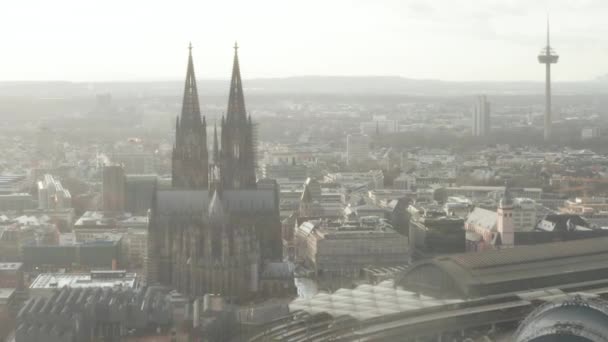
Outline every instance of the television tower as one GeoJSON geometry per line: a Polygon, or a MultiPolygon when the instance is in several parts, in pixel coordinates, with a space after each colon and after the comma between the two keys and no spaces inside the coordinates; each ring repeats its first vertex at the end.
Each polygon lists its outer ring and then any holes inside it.
{"type": "Polygon", "coordinates": [[[547,141],[551,139],[552,124],[551,109],[551,64],[557,63],[559,56],[553,50],[550,45],[550,37],[549,20],[547,17],[547,38],[546,47],[542,50],[538,56],[538,60],[540,64],[545,64],[546,70],[545,99],[544,129],[544,140],[547,141]]]}

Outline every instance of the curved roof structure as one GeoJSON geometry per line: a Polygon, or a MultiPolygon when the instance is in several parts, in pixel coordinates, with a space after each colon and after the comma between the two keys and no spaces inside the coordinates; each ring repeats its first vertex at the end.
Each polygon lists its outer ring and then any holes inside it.
{"type": "Polygon", "coordinates": [[[576,296],[543,305],[538,308],[527,317],[521,324],[514,337],[514,341],[519,342],[566,341],[608,342],[608,303],[598,299],[585,299],[579,296],[576,296]]]}
{"type": "Polygon", "coordinates": [[[570,283],[603,279],[608,278],[608,265],[605,261],[608,257],[608,237],[534,245],[475,253],[458,254],[438,257],[418,263],[412,266],[399,283],[407,289],[418,291],[432,296],[468,298],[548,287],[553,287],[570,283]]]}
{"type": "Polygon", "coordinates": [[[459,299],[445,300],[437,299],[401,289],[394,286],[393,280],[386,280],[376,285],[362,284],[353,289],[342,288],[332,294],[324,293],[319,293],[310,298],[299,298],[290,303],[289,307],[291,311],[300,310],[311,314],[326,313],[333,317],[348,316],[361,320],[397,313],[410,311],[424,308],[461,302],[459,299]]]}

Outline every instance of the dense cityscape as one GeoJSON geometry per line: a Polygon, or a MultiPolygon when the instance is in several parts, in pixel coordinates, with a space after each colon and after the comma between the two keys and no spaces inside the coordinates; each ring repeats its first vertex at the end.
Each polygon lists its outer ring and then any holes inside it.
{"type": "Polygon", "coordinates": [[[231,67],[222,80],[209,80],[205,76],[205,50],[191,43],[175,53],[183,63],[170,66],[185,74],[184,80],[133,82],[0,81],[0,270],[0,341],[21,342],[134,341],[426,341],[475,342],[608,341],[608,100],[605,80],[554,83],[551,75],[561,68],[548,21],[541,51],[530,51],[530,61],[543,71],[535,82],[439,81],[387,76],[299,76],[280,78],[252,78],[240,51],[257,47],[233,43],[231,67]]]}

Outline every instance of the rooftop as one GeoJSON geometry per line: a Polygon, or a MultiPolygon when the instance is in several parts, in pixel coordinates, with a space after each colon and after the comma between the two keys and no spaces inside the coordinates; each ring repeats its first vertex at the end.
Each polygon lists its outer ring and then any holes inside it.
{"type": "Polygon", "coordinates": [[[69,233],[63,233],[59,235],[59,241],[58,245],[62,246],[83,245],[113,245],[121,241],[123,237],[123,233],[111,232],[101,232],[97,233],[89,234],[84,239],[80,236],[78,236],[74,231],[69,233]]]}
{"type": "Polygon", "coordinates": [[[62,288],[66,286],[72,288],[89,288],[110,287],[135,288],[137,275],[134,273],[129,273],[125,271],[93,271],[90,273],[75,273],[71,274],[59,273],[44,273],[39,275],[31,284],[30,289],[47,289],[62,288]]]}
{"type": "MultiPolygon", "coordinates": [[[[463,186],[449,187],[445,188],[448,190],[460,190],[481,191],[492,191],[503,192],[506,186],[488,186],[466,185],[461,185],[463,186]]],[[[526,192],[542,192],[542,188],[513,188],[510,190],[517,192],[521,191],[526,192]]]]}
{"type": "Polygon", "coordinates": [[[0,288],[0,302],[5,300],[11,297],[16,290],[15,288],[0,288]]]}
{"type": "Polygon", "coordinates": [[[128,218],[118,222],[118,226],[122,227],[123,226],[146,226],[147,228],[148,222],[148,217],[146,216],[132,216],[128,218]]]}
{"type": "Polygon", "coordinates": [[[297,229],[307,235],[315,232],[319,235],[325,238],[354,237],[358,234],[362,237],[371,237],[371,234],[377,234],[374,236],[381,236],[385,234],[397,234],[391,225],[386,220],[376,216],[366,216],[351,220],[335,219],[337,220],[312,220],[303,222],[297,229]]]}
{"type": "Polygon", "coordinates": [[[412,266],[404,277],[403,286],[422,287],[431,286],[431,278],[421,281],[416,281],[417,277],[431,275],[430,268],[443,274],[453,282],[454,286],[449,288],[457,290],[461,296],[476,296],[502,293],[507,290],[511,292],[545,287],[558,286],[575,282],[604,279],[608,273],[608,265],[604,262],[608,256],[608,238],[604,237],[571,241],[549,243],[473,253],[457,254],[437,257],[429,260],[422,261],[412,266]]]}
{"type": "Polygon", "coordinates": [[[31,194],[27,193],[10,193],[8,194],[0,194],[0,197],[4,198],[5,197],[11,197],[9,198],[17,197],[21,197],[25,198],[32,197],[31,194]]]}
{"type": "Polygon", "coordinates": [[[113,228],[117,227],[121,228],[133,226],[147,226],[148,220],[147,216],[134,216],[129,213],[117,212],[91,211],[86,211],[74,224],[75,228],[89,228],[93,227],[97,228],[107,228],[105,227],[113,228]]]}
{"type": "Polygon", "coordinates": [[[21,268],[23,264],[20,262],[3,262],[5,263],[0,263],[0,272],[2,271],[6,271],[17,270],[21,269],[21,268]]]}
{"type": "Polygon", "coordinates": [[[0,288],[0,305],[4,305],[13,295],[15,293],[16,289],[12,288],[0,288]]]}
{"type": "Polygon", "coordinates": [[[475,207],[473,211],[468,215],[466,222],[467,225],[474,225],[490,231],[496,231],[497,227],[497,212],[478,207],[475,207]]]}

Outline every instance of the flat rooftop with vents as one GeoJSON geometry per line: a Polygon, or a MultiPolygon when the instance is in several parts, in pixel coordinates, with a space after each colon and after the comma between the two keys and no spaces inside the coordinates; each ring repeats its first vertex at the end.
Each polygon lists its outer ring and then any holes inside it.
{"type": "Polygon", "coordinates": [[[20,262],[1,262],[0,265],[0,272],[5,271],[15,271],[20,270],[23,264],[20,262]]]}
{"type": "Polygon", "coordinates": [[[98,271],[92,271],[89,273],[73,273],[69,274],[63,273],[44,273],[37,276],[30,286],[30,291],[35,292],[38,290],[49,290],[60,289],[64,287],[75,288],[114,288],[135,289],[137,286],[137,277],[136,273],[132,273],[121,270],[115,271],[102,270],[98,271]]]}

